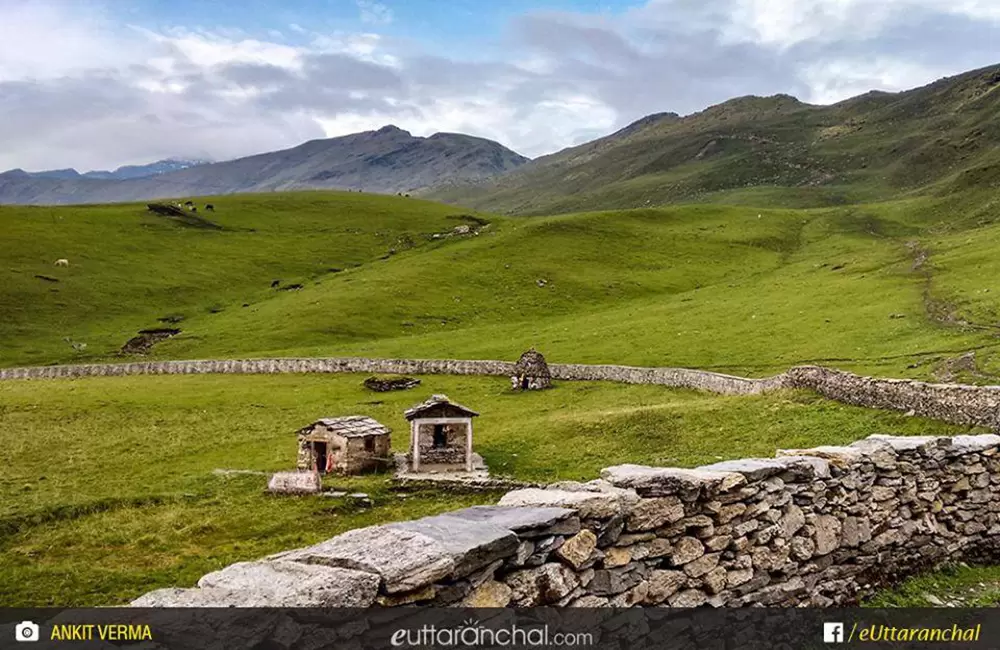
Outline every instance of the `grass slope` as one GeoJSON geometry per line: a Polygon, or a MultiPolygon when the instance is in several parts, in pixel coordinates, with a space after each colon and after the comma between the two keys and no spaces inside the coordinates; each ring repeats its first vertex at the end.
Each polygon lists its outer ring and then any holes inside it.
{"type": "Polygon", "coordinates": [[[773,456],[775,449],[846,443],[878,431],[949,435],[966,429],[832,403],[803,392],[727,398],[657,387],[594,383],[561,383],[552,391],[512,394],[501,378],[424,377],[419,390],[379,395],[362,388],[362,375],[286,376],[173,376],[0,383],[0,462],[6,469],[0,479],[0,600],[6,605],[114,605],[155,587],[192,584],[200,575],[227,564],[318,541],[354,527],[422,516],[475,503],[496,502],[496,494],[463,495],[428,490],[403,498],[389,491],[383,475],[328,480],[329,486],[370,492],[376,504],[371,510],[357,510],[334,498],[273,498],[263,494],[266,476],[216,476],[213,469],[272,471],[292,466],[295,456],[294,430],[324,415],[367,414],[394,428],[394,448],[405,448],[403,410],[432,392],[445,392],[480,410],[475,445],[494,471],[527,480],[592,479],[605,466],[626,462],[688,466],[745,456],[773,456]]]}
{"type": "Polygon", "coordinates": [[[157,318],[182,314],[181,334],[153,349],[157,358],[222,358],[276,355],[359,355],[397,357],[513,358],[533,344],[557,361],[698,367],[755,375],[771,374],[801,363],[823,363],[866,372],[926,378],[950,358],[974,349],[985,372],[996,366],[998,294],[991,292],[999,213],[988,193],[969,193],[961,200],[927,198],[812,210],[703,205],[519,219],[496,217],[477,235],[431,238],[471,219],[448,207],[408,199],[339,193],[222,198],[217,219],[230,230],[189,229],[145,214],[140,206],[0,209],[8,267],[1,269],[0,302],[13,317],[2,322],[2,364],[115,360],[118,347],[139,329],[158,326],[157,318]],[[304,285],[294,292],[270,289],[272,277],[304,285]],[[67,270],[48,266],[54,250],[73,261],[67,270]],[[35,273],[58,275],[58,284],[37,279],[35,273]],[[66,341],[88,344],[76,352],[66,341]]]}
{"type": "Polygon", "coordinates": [[[1000,104],[1000,66],[992,66],[937,81],[924,87],[900,93],[870,93],[830,106],[807,105],[787,95],[737,98],[683,118],[670,114],[651,116],[607,137],[534,160],[507,174],[475,184],[454,184],[432,191],[431,197],[495,212],[539,215],[584,210],[634,208],[693,201],[745,201],[759,206],[762,193],[778,197],[782,205],[808,207],[842,205],[918,193],[927,194],[1000,185],[1000,127],[994,117],[1000,104]]]}
{"type": "Polygon", "coordinates": [[[156,319],[174,316],[189,318],[260,302],[277,292],[269,287],[276,278],[285,286],[308,283],[339,271],[347,272],[389,253],[427,244],[425,234],[449,230],[466,221],[456,218],[463,211],[423,201],[356,193],[305,192],[211,198],[217,212],[200,214],[223,228],[205,228],[152,214],[142,204],[60,207],[0,207],[0,331],[0,363],[42,363],[73,358],[72,342],[81,342],[102,355],[110,354],[142,328],[164,326],[156,319]],[[72,265],[66,269],[52,266],[57,258],[67,258],[72,265]]]}

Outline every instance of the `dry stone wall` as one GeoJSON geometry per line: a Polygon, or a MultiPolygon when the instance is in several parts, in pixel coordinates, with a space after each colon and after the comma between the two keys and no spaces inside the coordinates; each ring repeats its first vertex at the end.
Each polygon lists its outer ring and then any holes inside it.
{"type": "Polygon", "coordinates": [[[952,384],[935,384],[911,380],[870,378],[832,369],[808,366],[793,368],[785,373],[783,384],[788,387],[811,389],[827,398],[849,404],[867,407],[901,411],[956,424],[990,427],[993,431],[1000,429],[1000,386],[975,386],[952,384]]]}
{"type": "MultiPolygon", "coordinates": [[[[729,395],[758,394],[784,388],[811,389],[828,398],[848,404],[907,412],[955,424],[983,426],[1000,431],[1000,386],[974,386],[951,384],[934,384],[912,380],[865,377],[842,371],[812,366],[795,367],[775,377],[756,379],[682,368],[649,368],[611,365],[549,364],[552,378],[573,381],[607,381],[689,388],[729,395]]],[[[514,372],[514,363],[494,360],[373,359],[369,358],[273,358],[269,359],[138,362],[114,364],[68,365],[0,369],[0,380],[62,378],[101,376],[225,373],[242,374],[303,373],[358,373],[476,375],[510,377],[514,372]]]]}
{"type": "Polygon", "coordinates": [[[510,491],[494,506],[478,506],[423,519],[354,530],[310,547],[288,551],[254,562],[238,563],[202,577],[196,588],[155,590],[133,602],[134,606],[392,606],[416,603],[476,607],[576,606],[830,606],[851,604],[894,580],[948,560],[997,560],[1000,544],[1000,435],[946,437],[872,436],[849,446],[779,451],[777,457],[729,461],[689,470],[625,465],[604,469],[601,478],[587,483],[570,482],[510,491]]]}

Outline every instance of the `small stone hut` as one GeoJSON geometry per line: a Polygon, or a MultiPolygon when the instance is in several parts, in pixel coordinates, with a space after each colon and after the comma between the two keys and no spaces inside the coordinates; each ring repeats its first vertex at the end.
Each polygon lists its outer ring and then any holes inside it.
{"type": "Polygon", "coordinates": [[[445,395],[438,394],[404,412],[404,416],[411,424],[411,436],[409,452],[406,457],[408,469],[412,472],[474,471],[474,458],[472,442],[472,418],[479,416],[477,412],[453,402],[445,395]]]}
{"type": "Polygon", "coordinates": [[[514,373],[511,377],[512,390],[538,390],[551,388],[551,375],[544,356],[532,347],[529,351],[524,352],[514,366],[514,373]]]}
{"type": "Polygon", "coordinates": [[[356,474],[377,469],[389,463],[391,442],[390,429],[370,417],[356,415],[343,417],[321,419],[299,430],[298,469],[315,470],[321,473],[356,474]]]}

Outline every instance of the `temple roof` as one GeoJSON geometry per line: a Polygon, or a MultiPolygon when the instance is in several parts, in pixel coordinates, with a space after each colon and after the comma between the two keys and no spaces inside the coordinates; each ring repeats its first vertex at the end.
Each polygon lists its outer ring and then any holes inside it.
{"type": "Polygon", "coordinates": [[[301,434],[309,433],[318,425],[322,425],[331,433],[345,437],[358,437],[389,434],[391,430],[372,418],[367,416],[354,415],[334,418],[322,418],[298,431],[301,434]]]}
{"type": "Polygon", "coordinates": [[[433,409],[444,407],[445,409],[458,411],[470,417],[475,417],[480,414],[466,407],[451,401],[446,395],[439,394],[435,394],[425,401],[412,407],[404,412],[404,415],[407,420],[412,420],[418,418],[422,414],[433,409]]]}

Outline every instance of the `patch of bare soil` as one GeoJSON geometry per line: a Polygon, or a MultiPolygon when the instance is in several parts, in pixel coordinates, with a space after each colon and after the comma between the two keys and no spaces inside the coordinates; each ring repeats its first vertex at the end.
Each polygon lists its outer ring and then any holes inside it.
{"type": "Polygon", "coordinates": [[[952,382],[964,375],[972,375],[978,377],[984,377],[985,375],[979,371],[976,358],[976,353],[972,351],[958,356],[946,359],[942,362],[934,369],[933,373],[936,379],[943,382],[952,382]]]}
{"type": "Polygon", "coordinates": [[[997,327],[983,325],[971,322],[960,315],[957,306],[951,302],[934,296],[932,288],[933,280],[931,268],[927,263],[931,252],[921,247],[917,241],[910,241],[906,245],[913,257],[912,271],[920,275],[923,279],[922,296],[927,316],[932,322],[944,326],[978,330],[997,331],[997,327]]]}
{"type": "Polygon", "coordinates": [[[160,203],[147,204],[147,210],[157,215],[167,217],[179,224],[190,227],[215,230],[222,230],[223,226],[197,215],[193,208],[187,209],[173,205],[160,203]]]}
{"type": "Polygon", "coordinates": [[[138,335],[130,339],[121,347],[120,354],[145,354],[156,344],[180,333],[181,329],[171,328],[156,328],[152,329],[141,330],[138,335]]]}
{"type": "Polygon", "coordinates": [[[381,392],[387,392],[397,390],[404,390],[412,388],[420,384],[420,380],[408,377],[383,377],[373,376],[368,378],[364,382],[364,386],[372,391],[381,392]]]}

